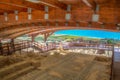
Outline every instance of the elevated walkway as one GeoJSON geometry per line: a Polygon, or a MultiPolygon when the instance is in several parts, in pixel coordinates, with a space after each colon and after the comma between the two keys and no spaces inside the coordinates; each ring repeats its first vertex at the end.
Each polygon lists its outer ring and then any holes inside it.
{"type": "Polygon", "coordinates": [[[27,49],[31,47],[33,47],[33,48],[38,50],[42,52],[48,51],[53,49],[56,48],[56,45],[51,43],[49,44],[47,45],[49,46],[43,45],[41,45],[41,44],[37,42],[27,41],[21,41],[16,43],[15,42],[12,46],[11,43],[7,43],[3,44],[2,45],[0,48],[0,54],[3,55],[10,55],[15,52],[17,51],[21,51],[23,49],[27,49]]]}

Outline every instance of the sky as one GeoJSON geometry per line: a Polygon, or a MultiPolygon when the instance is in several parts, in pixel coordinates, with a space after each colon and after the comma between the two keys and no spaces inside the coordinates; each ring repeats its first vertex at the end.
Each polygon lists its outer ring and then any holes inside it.
{"type": "Polygon", "coordinates": [[[99,38],[104,38],[102,39],[106,38],[111,39],[115,39],[120,40],[120,32],[114,32],[99,30],[61,30],[54,33],[55,34],[62,34],[69,35],[82,36],[88,37],[99,38]]]}

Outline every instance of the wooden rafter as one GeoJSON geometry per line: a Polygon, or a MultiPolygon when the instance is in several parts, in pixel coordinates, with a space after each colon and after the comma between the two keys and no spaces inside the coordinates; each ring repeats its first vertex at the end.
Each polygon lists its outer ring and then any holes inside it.
{"type": "Polygon", "coordinates": [[[7,38],[15,38],[20,36],[23,35],[31,33],[33,34],[37,32],[39,32],[39,34],[41,34],[53,32],[60,30],[73,29],[86,29],[90,30],[88,29],[97,30],[104,30],[116,32],[117,30],[106,29],[98,28],[94,28],[90,27],[92,28],[84,27],[77,27],[71,26],[67,27],[63,26],[61,26],[58,28],[54,27],[50,29],[46,29],[46,28],[43,30],[39,29],[41,28],[33,29],[32,29],[28,31],[29,30],[25,31],[21,31],[16,33],[17,34],[12,34],[8,36],[4,37],[7,38]]]}
{"type": "Polygon", "coordinates": [[[0,10],[4,10],[1,12],[0,13],[1,14],[5,13],[3,12],[12,13],[16,10],[20,11],[19,12],[23,11],[21,12],[26,12],[28,10],[25,8],[23,8],[12,6],[5,4],[0,4],[0,10]]]}
{"type": "MultiPolygon", "coordinates": [[[[61,2],[58,1],[58,0],[40,0],[38,1],[39,4],[43,4],[43,5],[46,5],[51,7],[54,7],[54,8],[60,8],[66,10],[67,7],[67,5],[61,2]]],[[[28,0],[29,1],[29,0],[28,0]]],[[[31,0],[30,1],[31,1],[31,0]]]]}
{"type": "MultiPolygon", "coordinates": [[[[38,0],[38,3],[30,2],[26,0],[0,0],[0,14],[2,13],[2,15],[0,15],[0,31],[5,31],[5,34],[12,26],[12,29],[19,26],[21,27],[22,26],[23,28],[24,25],[30,27],[33,23],[33,25],[42,27],[44,27],[40,29],[55,27],[56,25],[56,23],[58,23],[58,27],[65,26],[65,23],[68,23],[68,26],[66,27],[72,26],[76,27],[76,22],[77,22],[80,24],[78,25],[83,27],[83,26],[87,28],[88,26],[88,21],[91,21],[92,23],[92,27],[96,28],[102,28],[100,24],[101,23],[105,23],[105,29],[112,29],[116,30],[116,24],[120,23],[120,15],[119,17],[120,11],[120,7],[119,5],[120,1],[118,0],[86,0],[87,2],[88,3],[83,2],[85,3],[81,2],[84,0],[38,0]],[[98,10],[98,14],[100,15],[99,22],[95,23],[93,23],[91,19],[92,19],[93,12],[91,11],[93,10],[97,12],[97,8],[98,10]],[[72,8],[73,9],[69,12],[67,12],[71,14],[71,19],[67,21],[66,22],[65,16],[66,18],[66,9],[66,5],[68,5],[71,4],[72,8]],[[50,9],[48,13],[49,19],[47,20],[44,19],[45,15],[44,8],[45,5],[49,6],[50,9]],[[26,12],[28,7],[30,7],[34,10],[32,13],[32,19],[30,20],[28,20],[28,13],[26,12]],[[5,17],[3,14],[3,12],[9,12],[14,14],[12,14],[8,14],[8,21],[5,21],[5,17]],[[18,10],[18,12],[21,11],[18,14],[18,20],[15,20],[16,15],[13,13],[14,11],[14,10],[18,10]],[[97,3],[99,6],[96,8],[97,3]],[[43,10],[44,11],[39,11],[39,10],[43,10]],[[24,13],[24,9],[26,10],[24,13]],[[71,3],[74,2],[73,4],[71,3]],[[63,9],[65,10],[60,10],[63,9]],[[26,25],[24,24],[28,24],[26,25]]],[[[2,37],[2,34],[1,35],[2,37]]]]}
{"type": "MultiPolygon", "coordinates": [[[[0,0],[0,4],[4,4],[16,7],[23,8],[31,8],[37,10],[44,10],[44,6],[40,5],[41,4],[37,4],[30,2],[29,2],[25,0],[18,0],[20,1],[12,0],[0,0]]],[[[13,9],[14,9],[14,8],[13,7],[13,9]]]]}
{"type": "Polygon", "coordinates": [[[83,2],[84,3],[94,11],[95,11],[96,7],[96,3],[95,0],[82,0],[83,2]]]}

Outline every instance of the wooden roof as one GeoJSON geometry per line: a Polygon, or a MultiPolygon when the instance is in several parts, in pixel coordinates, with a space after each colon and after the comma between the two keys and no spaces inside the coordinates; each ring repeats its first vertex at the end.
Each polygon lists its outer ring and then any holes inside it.
{"type": "Polygon", "coordinates": [[[116,27],[117,25],[119,28],[120,20],[120,0],[0,0],[0,37],[3,38],[6,36],[6,38],[13,35],[13,34],[16,35],[22,33],[23,35],[22,31],[31,32],[27,30],[32,29],[30,28],[35,29],[31,31],[36,31],[36,27],[37,28],[40,30],[43,28],[50,28],[51,26],[53,27],[71,27],[69,26],[76,27],[78,23],[79,25],[79,27],[83,27],[87,29],[91,24],[91,29],[93,28],[111,30],[118,31],[116,27]],[[93,14],[98,14],[99,16],[99,21],[95,22],[92,21],[92,18],[93,14]],[[32,10],[32,19],[30,20],[28,20],[28,8],[31,8],[32,10]],[[67,13],[71,14],[71,16],[70,20],[66,20],[65,17],[67,13]],[[18,12],[18,19],[16,22],[15,18],[15,14],[14,11],[17,10],[18,12]],[[49,19],[45,20],[44,17],[45,13],[49,14],[49,19]],[[8,13],[7,18],[8,16],[8,21],[5,21],[5,17],[4,12],[8,13]],[[45,12],[45,6],[48,6],[49,8],[49,12],[45,12]],[[71,11],[67,11],[67,6],[70,5],[71,5],[71,11]],[[100,10],[96,11],[96,8],[99,4],[99,9],[100,10]],[[58,26],[55,25],[58,24],[58,26]],[[67,26],[66,25],[67,22],[67,26]],[[104,28],[103,26],[104,24],[104,28]]]}

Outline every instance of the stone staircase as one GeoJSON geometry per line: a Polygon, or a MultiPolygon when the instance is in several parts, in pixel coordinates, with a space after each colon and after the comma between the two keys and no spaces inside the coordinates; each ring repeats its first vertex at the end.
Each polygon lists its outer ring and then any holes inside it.
{"type": "Polygon", "coordinates": [[[34,67],[32,62],[30,61],[21,61],[23,62],[16,63],[7,67],[0,69],[0,80],[13,80],[18,77],[31,71],[36,68],[34,67]]]}

